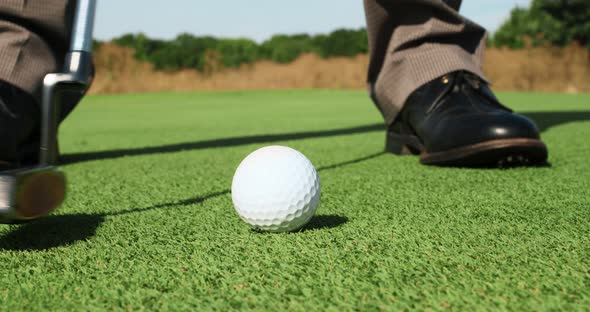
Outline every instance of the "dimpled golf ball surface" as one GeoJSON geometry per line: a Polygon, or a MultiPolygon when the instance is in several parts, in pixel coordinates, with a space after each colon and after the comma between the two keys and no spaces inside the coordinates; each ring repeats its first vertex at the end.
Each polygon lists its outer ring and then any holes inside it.
{"type": "Polygon", "coordinates": [[[312,163],[301,153],[291,148],[282,146],[269,146],[254,151],[241,162],[234,175],[232,185],[232,198],[235,209],[240,217],[255,229],[270,232],[285,232],[297,230],[306,224],[313,216],[318,206],[320,198],[320,184],[319,177],[312,163]]]}

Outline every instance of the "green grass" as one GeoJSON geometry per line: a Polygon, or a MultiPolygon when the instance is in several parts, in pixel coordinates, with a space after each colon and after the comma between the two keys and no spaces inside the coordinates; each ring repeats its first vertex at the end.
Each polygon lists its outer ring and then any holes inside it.
{"type": "Polygon", "coordinates": [[[551,167],[501,170],[436,168],[419,165],[417,157],[397,157],[381,153],[384,139],[378,113],[362,91],[283,91],[105,96],[88,97],[62,126],[60,142],[69,181],[69,198],[55,215],[24,225],[0,225],[0,305],[4,311],[132,309],[174,310],[195,308],[227,310],[231,308],[321,310],[330,307],[348,309],[452,309],[561,310],[582,309],[590,306],[590,118],[590,95],[501,94],[502,100],[520,112],[526,112],[537,120],[550,151],[551,167]],[[304,231],[285,234],[262,234],[251,231],[234,213],[229,191],[232,175],[242,158],[258,147],[274,144],[288,145],[305,153],[320,171],[322,198],[316,217],[304,231]]]}

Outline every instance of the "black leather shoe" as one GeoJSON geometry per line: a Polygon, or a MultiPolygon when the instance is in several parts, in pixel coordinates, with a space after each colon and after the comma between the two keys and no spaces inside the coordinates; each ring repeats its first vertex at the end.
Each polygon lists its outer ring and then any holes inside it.
{"type": "Polygon", "coordinates": [[[9,169],[29,165],[30,162],[36,162],[35,155],[30,155],[26,152],[27,148],[31,141],[39,138],[39,105],[31,95],[5,82],[0,81],[0,170],[9,169]]]}
{"type": "Polygon", "coordinates": [[[386,151],[397,154],[420,154],[420,162],[427,165],[470,167],[498,167],[545,164],[548,154],[546,146],[540,139],[539,132],[533,122],[525,117],[514,113],[499,102],[485,82],[475,75],[464,71],[457,71],[441,77],[422,86],[411,95],[394,123],[388,128],[386,142],[386,151]]]}

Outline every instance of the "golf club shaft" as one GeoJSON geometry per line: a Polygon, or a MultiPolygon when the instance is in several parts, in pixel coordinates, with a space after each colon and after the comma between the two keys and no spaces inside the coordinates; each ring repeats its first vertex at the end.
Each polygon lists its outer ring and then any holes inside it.
{"type": "Polygon", "coordinates": [[[96,4],[96,0],[78,0],[73,23],[70,51],[67,54],[64,63],[63,73],[47,74],[43,83],[41,129],[41,136],[39,162],[41,166],[50,165],[54,165],[57,160],[57,132],[61,98],[63,92],[79,92],[83,94],[90,83],[91,79],[91,57],[93,42],[93,33],[96,4]]]}
{"type": "Polygon", "coordinates": [[[70,51],[79,51],[92,52],[94,23],[96,6],[96,0],[78,0],[77,3],[76,13],[74,19],[70,51]]]}

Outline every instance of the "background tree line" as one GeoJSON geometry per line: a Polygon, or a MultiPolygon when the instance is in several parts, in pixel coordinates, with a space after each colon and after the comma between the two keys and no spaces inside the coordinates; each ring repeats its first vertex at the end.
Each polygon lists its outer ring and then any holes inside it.
{"type": "MultiPolygon", "coordinates": [[[[246,39],[229,39],[181,34],[172,40],[161,40],[149,38],[143,34],[126,34],[112,41],[122,46],[133,48],[137,59],[150,62],[159,70],[195,69],[202,72],[214,71],[218,68],[233,68],[263,60],[267,60],[279,63],[290,63],[304,53],[314,53],[324,58],[342,56],[353,56],[368,52],[366,29],[340,29],[326,35],[310,35],[306,34],[286,35],[276,35],[261,43],[246,39]]],[[[514,8],[509,17],[494,34],[488,38],[488,45],[498,47],[507,47],[519,50],[527,45],[527,41],[536,46],[546,44],[564,46],[576,42],[590,50],[590,0],[533,0],[530,8],[514,8]]]]}
{"type": "Polygon", "coordinates": [[[354,56],[368,51],[366,29],[339,29],[327,35],[318,35],[312,36],[307,34],[285,35],[276,35],[260,44],[252,40],[246,39],[236,39],[216,38],[208,36],[195,36],[187,33],[181,34],[172,40],[164,40],[152,39],[143,34],[127,34],[113,40],[117,45],[133,48],[137,59],[153,63],[156,69],[164,70],[195,69],[201,71],[207,71],[210,66],[221,66],[225,68],[232,68],[262,60],[267,60],[279,63],[290,63],[304,53],[314,53],[325,58],[339,56],[354,56]]]}

